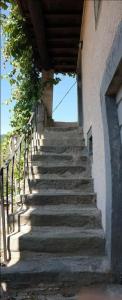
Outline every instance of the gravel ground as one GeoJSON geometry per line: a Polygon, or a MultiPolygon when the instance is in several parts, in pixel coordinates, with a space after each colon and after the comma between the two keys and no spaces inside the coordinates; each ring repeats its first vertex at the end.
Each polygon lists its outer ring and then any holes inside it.
{"type": "Polygon", "coordinates": [[[71,288],[69,289],[64,287],[60,288],[57,288],[53,286],[41,286],[37,288],[21,290],[11,290],[7,292],[4,292],[5,287],[3,286],[1,293],[1,300],[122,300],[122,285],[112,285],[104,286],[100,285],[102,286],[95,286],[91,288],[82,288],[80,292],[76,292],[71,288]]]}

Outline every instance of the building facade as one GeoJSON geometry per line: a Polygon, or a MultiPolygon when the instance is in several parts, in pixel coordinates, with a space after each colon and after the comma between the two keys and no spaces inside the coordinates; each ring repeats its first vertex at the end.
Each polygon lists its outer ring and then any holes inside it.
{"type": "Polygon", "coordinates": [[[84,4],[81,33],[80,39],[81,45],[79,50],[78,69],[80,80],[80,84],[81,92],[78,101],[80,121],[83,127],[86,144],[91,147],[90,151],[92,156],[92,175],[94,179],[94,186],[97,197],[97,205],[102,214],[102,221],[106,236],[106,249],[116,266],[118,260],[118,267],[122,266],[122,257],[121,253],[122,249],[122,167],[122,0],[113,1],[99,0],[95,1],[87,0],[84,4]],[[120,243],[118,251],[116,245],[120,243]]]}

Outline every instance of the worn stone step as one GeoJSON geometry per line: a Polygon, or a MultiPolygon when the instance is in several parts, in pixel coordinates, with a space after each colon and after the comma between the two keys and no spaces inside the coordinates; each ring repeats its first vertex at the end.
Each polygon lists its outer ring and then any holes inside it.
{"type": "Polygon", "coordinates": [[[69,133],[73,131],[73,132],[77,132],[76,131],[80,133],[83,133],[83,131],[82,127],[80,127],[76,125],[74,126],[69,126],[63,127],[65,126],[60,126],[46,127],[44,131],[44,132],[48,131],[49,132],[54,132],[52,131],[56,132],[60,132],[58,133],[63,132],[65,134],[68,132],[69,133]]]}
{"type": "Polygon", "coordinates": [[[75,205],[71,205],[62,204],[58,205],[50,205],[31,207],[22,212],[22,211],[15,215],[15,219],[17,224],[19,222],[20,225],[41,226],[70,226],[79,227],[79,226],[92,229],[93,228],[101,228],[101,216],[100,212],[97,208],[89,206],[84,206],[77,204],[77,206],[75,205]]]}
{"type": "Polygon", "coordinates": [[[71,137],[83,139],[83,132],[77,129],[67,130],[52,130],[54,129],[48,130],[50,129],[45,129],[42,135],[42,137],[47,138],[51,138],[49,137],[54,138],[59,138],[59,137],[63,139],[66,138],[73,138],[71,137]]]}
{"type": "MultiPolygon", "coordinates": [[[[54,122],[54,127],[57,128],[59,127],[63,129],[63,128],[67,129],[65,128],[72,128],[70,129],[74,128],[78,128],[79,126],[78,122],[63,122],[57,121],[59,122],[54,122]]],[[[81,126],[80,128],[82,128],[81,126]]]]}
{"type": "Polygon", "coordinates": [[[73,145],[69,146],[59,145],[57,146],[51,145],[49,146],[40,146],[40,152],[44,153],[48,153],[52,154],[50,153],[54,154],[52,153],[59,154],[66,154],[66,153],[71,155],[73,153],[75,155],[79,154],[79,152],[82,156],[82,154],[86,154],[87,152],[87,151],[86,147],[82,146],[75,146],[77,145],[71,146],[73,145]]]}
{"type": "MultiPolygon", "coordinates": [[[[37,157],[37,160],[33,160],[33,159],[28,161],[29,163],[29,167],[33,166],[46,167],[60,167],[60,166],[64,167],[68,166],[67,167],[73,166],[72,167],[74,166],[75,167],[79,166],[84,167],[88,169],[90,174],[91,174],[91,169],[88,161],[86,160],[87,161],[83,160],[85,161],[81,160],[83,161],[77,159],[76,161],[72,159],[71,161],[64,158],[63,159],[59,159],[55,160],[54,158],[48,158],[50,159],[45,158],[43,161],[43,159],[39,159],[39,161],[37,157]]],[[[36,159],[36,157],[34,158],[36,159]]]]}
{"type": "Polygon", "coordinates": [[[32,253],[26,252],[24,259],[17,258],[13,259],[8,265],[8,267],[3,267],[1,271],[1,278],[2,282],[6,282],[8,288],[13,287],[15,290],[18,287],[25,290],[25,287],[33,287],[43,283],[50,284],[56,284],[57,287],[73,287],[73,286],[77,289],[78,287],[82,288],[83,286],[88,285],[100,283],[111,282],[112,278],[110,271],[108,262],[105,256],[101,257],[97,256],[93,257],[81,256],[52,256],[52,254],[45,255],[40,253],[32,253]]]}
{"type": "Polygon", "coordinates": [[[70,204],[80,204],[89,205],[91,204],[92,206],[95,205],[96,199],[96,195],[93,193],[83,193],[75,192],[75,193],[71,191],[70,193],[65,192],[55,191],[55,193],[51,193],[51,192],[44,190],[46,191],[41,191],[41,193],[35,194],[29,194],[25,196],[23,200],[26,205],[51,205],[70,204]]]}
{"type": "Polygon", "coordinates": [[[102,229],[83,229],[79,227],[73,227],[63,226],[51,227],[47,226],[43,227],[36,226],[31,228],[31,226],[24,226],[19,233],[9,236],[9,243],[11,251],[19,251],[28,250],[47,253],[60,253],[81,255],[103,255],[105,250],[105,245],[104,234],[102,229]]]}
{"type": "Polygon", "coordinates": [[[85,142],[83,138],[79,139],[81,138],[77,137],[68,138],[64,136],[64,137],[62,140],[59,136],[59,138],[51,138],[51,137],[46,139],[45,137],[44,139],[44,137],[40,139],[40,146],[60,146],[58,145],[63,146],[85,146],[85,142]]]}
{"type": "Polygon", "coordinates": [[[84,178],[80,179],[74,178],[76,179],[59,178],[61,179],[33,179],[29,181],[29,188],[31,193],[35,192],[36,193],[42,190],[43,189],[45,189],[50,190],[48,189],[57,190],[57,189],[64,190],[71,190],[85,192],[93,192],[93,180],[90,178],[84,178]]]}
{"type": "Polygon", "coordinates": [[[70,177],[77,178],[81,178],[84,176],[89,176],[89,172],[90,173],[87,167],[85,166],[44,166],[36,166],[32,165],[29,169],[30,178],[39,179],[44,178],[42,179],[54,178],[72,178],[70,177]]]}
{"type": "Polygon", "coordinates": [[[80,156],[65,154],[40,154],[36,153],[38,154],[33,154],[32,157],[30,155],[30,160],[32,163],[36,162],[38,166],[39,162],[40,163],[43,165],[46,164],[46,165],[50,164],[54,166],[57,165],[75,165],[84,165],[88,164],[88,157],[84,155],[80,156]]]}
{"type": "Polygon", "coordinates": [[[32,153],[32,155],[39,153],[37,154],[44,155],[42,154],[48,155],[46,154],[55,155],[69,155],[74,157],[77,156],[87,156],[88,158],[88,152],[86,147],[84,146],[68,146],[64,145],[66,146],[61,145],[49,146],[50,145],[46,146],[40,146],[40,139],[38,142],[38,148],[36,145],[33,147],[31,147],[31,151],[30,158],[32,153]]]}
{"type": "Polygon", "coordinates": [[[74,138],[72,137],[76,138],[83,139],[83,132],[82,130],[78,128],[74,129],[75,128],[71,129],[73,128],[63,128],[63,131],[62,128],[50,127],[52,128],[46,128],[43,133],[42,136],[42,137],[47,138],[60,138],[58,137],[62,138],[62,140],[65,138],[74,138]]]}

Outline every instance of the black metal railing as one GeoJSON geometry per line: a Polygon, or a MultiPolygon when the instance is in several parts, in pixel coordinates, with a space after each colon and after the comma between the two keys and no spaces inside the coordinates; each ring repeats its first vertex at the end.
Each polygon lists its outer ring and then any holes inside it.
{"type": "Polygon", "coordinates": [[[38,102],[32,113],[29,121],[27,125],[24,130],[24,132],[18,140],[17,144],[14,151],[11,156],[0,169],[0,190],[1,198],[0,202],[1,206],[1,213],[2,225],[1,223],[2,251],[4,264],[6,264],[8,259],[7,254],[8,251],[7,246],[7,237],[10,233],[15,231],[15,221],[14,216],[17,211],[22,208],[23,204],[23,200],[25,196],[26,192],[26,183],[29,178],[29,160],[32,156],[39,148],[39,140],[41,132],[46,125],[47,119],[47,111],[43,103],[44,102],[38,102]]]}

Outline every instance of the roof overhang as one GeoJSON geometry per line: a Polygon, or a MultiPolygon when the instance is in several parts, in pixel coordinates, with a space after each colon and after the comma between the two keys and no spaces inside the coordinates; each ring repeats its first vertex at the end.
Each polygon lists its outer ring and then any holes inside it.
{"type": "Polygon", "coordinates": [[[31,43],[32,44],[35,61],[40,71],[43,69],[54,69],[55,72],[76,72],[78,54],[80,38],[81,24],[83,9],[83,4],[84,0],[21,0],[17,0],[21,13],[24,17],[26,21],[26,30],[31,43]]]}

